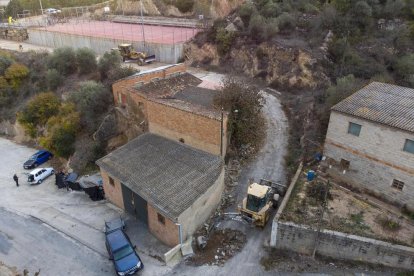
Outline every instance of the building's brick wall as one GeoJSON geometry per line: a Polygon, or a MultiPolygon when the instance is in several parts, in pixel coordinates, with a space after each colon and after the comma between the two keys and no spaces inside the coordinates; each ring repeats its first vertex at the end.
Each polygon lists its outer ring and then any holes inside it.
{"type": "Polygon", "coordinates": [[[402,151],[406,139],[414,140],[414,134],[406,132],[393,128],[367,121],[335,112],[331,114],[324,150],[325,155],[339,162],[343,159],[350,161],[350,168],[342,178],[353,184],[367,189],[389,200],[402,205],[406,203],[409,207],[414,208],[414,154],[402,151]],[[358,137],[348,133],[349,122],[356,123],[362,125],[361,131],[358,137]],[[401,180],[405,183],[403,190],[401,191],[391,187],[393,179],[401,180]]]}
{"type": "Polygon", "coordinates": [[[109,181],[109,176],[101,167],[100,171],[103,179],[103,186],[105,194],[105,197],[111,202],[121,209],[125,209],[123,200],[121,183],[118,180],[114,178],[114,185],[111,185],[109,181]]]}
{"type": "Polygon", "coordinates": [[[148,102],[148,112],[149,132],[160,135],[173,140],[179,141],[180,138],[184,139],[184,143],[196,148],[218,155],[220,155],[220,149],[221,121],[209,118],[189,112],[181,110],[155,102],[148,102]]]}
{"type": "Polygon", "coordinates": [[[158,213],[156,209],[149,204],[148,205],[148,225],[150,232],[160,240],[169,246],[173,247],[179,243],[179,230],[177,225],[172,221],[166,217],[164,217],[165,221],[165,224],[162,224],[158,219],[158,213]]]}

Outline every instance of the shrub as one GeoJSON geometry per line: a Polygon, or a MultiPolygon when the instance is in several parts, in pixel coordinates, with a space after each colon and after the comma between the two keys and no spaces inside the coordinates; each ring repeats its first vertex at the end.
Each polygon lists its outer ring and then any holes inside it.
{"type": "Polygon", "coordinates": [[[328,106],[333,106],[353,93],[361,86],[361,82],[354,77],[355,76],[351,74],[341,78],[336,79],[336,84],[335,86],[331,86],[328,88],[326,92],[327,96],[327,100],[328,106]]]}
{"type": "Polygon", "coordinates": [[[49,89],[53,91],[54,91],[62,84],[64,79],[60,73],[55,69],[49,69],[46,74],[46,79],[48,86],[49,89]]]}
{"type": "Polygon", "coordinates": [[[401,226],[399,222],[394,220],[391,218],[383,216],[380,216],[376,218],[378,223],[385,229],[383,230],[394,231],[398,231],[401,227],[401,226]]]}
{"type": "Polygon", "coordinates": [[[127,66],[129,67],[116,67],[108,71],[107,76],[108,79],[110,83],[114,83],[113,82],[118,80],[132,75],[140,71],[136,69],[131,66],[127,66]]]}
{"type": "Polygon", "coordinates": [[[274,3],[273,1],[267,1],[267,2],[260,10],[260,14],[265,17],[267,18],[271,18],[279,16],[282,12],[282,10],[278,3],[274,3]]]}
{"type": "Polygon", "coordinates": [[[238,13],[240,17],[244,23],[245,26],[248,26],[249,23],[252,15],[257,13],[256,7],[251,3],[247,2],[249,3],[244,3],[240,8],[238,13]]]}
{"type": "Polygon", "coordinates": [[[402,14],[403,8],[405,7],[405,3],[404,0],[387,0],[383,10],[383,15],[388,18],[392,19],[398,17],[402,14]]]}
{"type": "Polygon", "coordinates": [[[17,63],[13,63],[10,67],[6,69],[5,74],[5,78],[8,80],[10,85],[15,89],[19,88],[21,81],[27,77],[29,73],[29,70],[25,65],[17,63]]]}
{"type": "Polygon", "coordinates": [[[121,61],[122,61],[120,53],[117,51],[108,51],[110,52],[105,52],[105,53],[99,60],[98,65],[98,69],[101,75],[102,80],[107,78],[108,77],[108,73],[110,70],[121,66],[121,61]]]}
{"type": "Polygon", "coordinates": [[[229,50],[230,50],[235,37],[235,33],[234,32],[230,32],[223,28],[221,28],[217,31],[216,36],[216,40],[218,53],[222,56],[229,52],[229,50]]]}
{"type": "Polygon", "coordinates": [[[281,14],[277,19],[279,30],[284,31],[289,31],[293,30],[296,26],[296,23],[294,18],[288,13],[285,12],[281,14]]]}
{"type": "Polygon", "coordinates": [[[77,68],[77,64],[75,51],[71,48],[67,47],[63,48],[61,48],[55,49],[53,53],[49,58],[49,68],[51,69],[55,69],[60,73],[65,76],[76,72],[77,68]]]}
{"type": "Polygon", "coordinates": [[[47,132],[46,136],[40,138],[39,141],[42,146],[51,151],[56,155],[61,157],[68,158],[74,151],[74,144],[76,139],[76,135],[79,129],[79,114],[75,110],[75,106],[71,103],[66,103],[61,106],[58,114],[50,118],[47,123],[47,132]]]}
{"type": "Polygon", "coordinates": [[[13,63],[13,60],[11,58],[4,56],[0,56],[0,75],[3,75],[8,67],[13,63]]]}
{"type": "Polygon", "coordinates": [[[321,182],[317,182],[315,183],[310,183],[306,188],[306,193],[307,197],[315,199],[316,201],[322,205],[326,203],[324,198],[328,199],[332,199],[332,196],[329,190],[329,189],[328,185],[321,182]]]}
{"type": "Polygon", "coordinates": [[[253,14],[251,18],[249,24],[249,28],[250,36],[254,39],[261,41],[266,40],[267,36],[266,31],[266,22],[264,17],[259,14],[253,14]]]}
{"type": "Polygon", "coordinates": [[[405,85],[410,85],[408,86],[414,87],[414,54],[408,54],[397,59],[397,60],[393,67],[398,77],[405,85]]]}
{"type": "Polygon", "coordinates": [[[80,75],[81,74],[87,74],[96,71],[97,67],[97,64],[95,52],[91,49],[87,48],[81,48],[76,50],[76,58],[78,65],[80,75]]]}
{"type": "Polygon", "coordinates": [[[81,117],[81,125],[85,127],[89,131],[94,132],[98,126],[97,123],[100,115],[107,111],[108,107],[112,100],[112,96],[107,88],[100,83],[93,81],[87,81],[81,83],[78,90],[73,92],[70,96],[70,100],[75,103],[78,111],[80,111],[81,117]]]}
{"type": "Polygon", "coordinates": [[[36,130],[37,126],[44,126],[49,119],[49,118],[58,114],[60,106],[60,101],[53,93],[49,92],[50,93],[41,93],[32,98],[26,105],[23,109],[17,116],[18,121],[23,125],[29,135],[33,138],[36,136],[36,130]]]}
{"type": "Polygon", "coordinates": [[[180,12],[185,13],[192,11],[194,4],[194,0],[178,0],[173,4],[177,7],[180,12]]]}

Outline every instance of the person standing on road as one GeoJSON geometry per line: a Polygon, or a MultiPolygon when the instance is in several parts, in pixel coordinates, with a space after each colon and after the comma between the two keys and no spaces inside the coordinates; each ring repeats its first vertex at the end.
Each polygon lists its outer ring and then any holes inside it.
{"type": "Polygon", "coordinates": [[[16,186],[19,187],[18,180],[18,178],[16,174],[14,174],[13,179],[16,183],[16,186]]]}

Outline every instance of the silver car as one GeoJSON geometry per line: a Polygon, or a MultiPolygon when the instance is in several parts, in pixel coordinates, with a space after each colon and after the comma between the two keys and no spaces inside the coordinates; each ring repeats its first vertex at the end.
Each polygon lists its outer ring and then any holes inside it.
{"type": "Polygon", "coordinates": [[[49,176],[54,174],[54,169],[52,168],[37,168],[29,173],[28,176],[28,183],[31,184],[40,184],[45,179],[49,176]]]}

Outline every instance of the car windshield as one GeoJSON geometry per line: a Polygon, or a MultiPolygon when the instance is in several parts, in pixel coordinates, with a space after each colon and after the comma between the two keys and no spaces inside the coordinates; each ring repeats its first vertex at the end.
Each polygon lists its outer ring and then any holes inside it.
{"type": "Polygon", "coordinates": [[[28,180],[30,182],[32,182],[34,180],[34,176],[30,174],[29,173],[28,180]]]}
{"type": "Polygon", "coordinates": [[[34,155],[30,157],[30,160],[36,160],[36,159],[38,155],[34,155]]]}
{"type": "Polygon", "coordinates": [[[126,245],[117,251],[113,254],[114,258],[115,261],[119,260],[129,255],[133,252],[133,250],[130,245],[126,245]]]}

